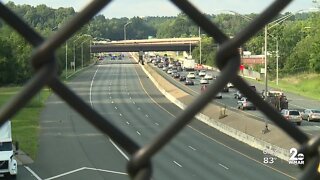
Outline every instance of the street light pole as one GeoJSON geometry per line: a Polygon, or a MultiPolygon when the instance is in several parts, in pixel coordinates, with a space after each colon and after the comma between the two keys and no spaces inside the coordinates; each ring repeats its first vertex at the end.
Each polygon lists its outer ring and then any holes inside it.
{"type": "Polygon", "coordinates": [[[66,63],[65,69],[66,67],[65,75],[65,79],[67,79],[68,63],[68,53],[67,55],[68,49],[68,45],[66,40],[66,49],[65,47],[66,50],[65,55],[66,59],[65,57],[66,60],[65,65],[66,63]]]}
{"type": "Polygon", "coordinates": [[[127,25],[128,25],[132,22],[131,21],[127,22],[124,26],[124,40],[126,40],[126,29],[127,25]]]}
{"type": "Polygon", "coordinates": [[[200,37],[199,44],[199,56],[200,64],[202,64],[202,43],[201,39],[202,41],[201,36],[201,29],[199,25],[199,39],[200,37]]]}
{"type": "Polygon", "coordinates": [[[278,70],[279,66],[278,68],[279,53],[278,42],[278,38],[276,38],[276,85],[278,85],[278,70]]]}
{"type": "Polygon", "coordinates": [[[268,91],[267,76],[267,24],[265,27],[265,38],[264,36],[265,40],[265,48],[264,46],[265,52],[265,80],[264,78],[265,82],[265,93],[269,92],[268,91]]]}

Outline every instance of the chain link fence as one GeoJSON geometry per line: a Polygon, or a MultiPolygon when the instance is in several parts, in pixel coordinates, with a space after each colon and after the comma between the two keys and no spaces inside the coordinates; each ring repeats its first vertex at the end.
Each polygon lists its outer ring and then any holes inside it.
{"type": "Polygon", "coordinates": [[[161,133],[149,144],[141,147],[111,123],[108,118],[104,118],[82,100],[60,81],[57,75],[57,62],[54,54],[57,48],[62,45],[78,30],[103,8],[109,4],[112,0],[95,0],[90,3],[80,12],[53,35],[46,40],[36,32],[14,13],[0,2],[0,17],[30,43],[34,47],[30,61],[36,72],[33,77],[24,87],[19,94],[14,97],[1,108],[0,113],[0,123],[1,125],[15,114],[31,100],[42,87],[48,86],[59,96],[97,128],[106,134],[115,142],[130,154],[130,159],[127,165],[127,170],[131,178],[136,180],[147,179],[151,179],[152,169],[151,158],[184,128],[198,112],[202,110],[229,81],[231,82],[259,108],[264,114],[298,143],[300,144],[300,152],[305,155],[305,164],[301,166],[303,173],[298,177],[301,179],[320,179],[319,174],[317,170],[319,165],[319,150],[320,138],[316,137],[310,138],[291,123],[287,121],[258,95],[254,92],[242,78],[238,76],[238,72],[240,64],[240,57],[238,52],[238,48],[264,27],[269,22],[292,1],[290,0],[276,0],[258,16],[246,27],[230,40],[214,23],[209,20],[189,2],[186,0],[172,0],[170,1],[185,13],[197,24],[220,44],[220,48],[216,54],[216,64],[222,72],[215,84],[210,85],[209,89],[197,99],[181,113],[171,125],[161,133]]]}

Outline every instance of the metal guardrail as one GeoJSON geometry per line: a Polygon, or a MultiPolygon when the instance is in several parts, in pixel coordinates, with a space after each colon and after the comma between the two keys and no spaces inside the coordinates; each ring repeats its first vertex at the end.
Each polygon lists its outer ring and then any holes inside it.
{"type": "Polygon", "coordinates": [[[0,126],[29,102],[34,95],[43,87],[47,84],[58,95],[96,127],[105,133],[115,142],[131,155],[127,168],[130,177],[135,180],[150,179],[152,174],[152,165],[150,159],[178,133],[186,126],[197,113],[205,107],[226,84],[230,81],[244,94],[271,120],[278,126],[284,130],[288,135],[300,144],[300,152],[305,154],[305,164],[300,167],[304,170],[299,177],[301,179],[320,179],[320,176],[317,170],[319,165],[319,153],[320,137],[310,138],[291,123],[287,121],[258,95],[254,92],[242,78],[237,75],[240,63],[240,58],[237,49],[259,31],[283,9],[292,1],[290,0],[276,0],[257,17],[246,27],[233,38],[229,39],[216,25],[211,22],[189,2],[186,0],[170,0],[221,45],[216,55],[217,63],[221,73],[215,84],[210,85],[208,91],[200,96],[177,117],[170,126],[161,133],[149,144],[141,147],[117,128],[111,124],[109,118],[104,118],[89,106],[60,81],[57,75],[57,62],[54,55],[55,50],[60,46],[104,7],[112,0],[94,0],[72,19],[62,27],[53,35],[46,40],[37,33],[25,23],[14,13],[0,2],[0,17],[13,28],[31,44],[34,48],[33,54],[30,62],[33,66],[36,72],[32,79],[26,84],[19,94],[14,97],[1,108],[0,113],[0,126]]]}

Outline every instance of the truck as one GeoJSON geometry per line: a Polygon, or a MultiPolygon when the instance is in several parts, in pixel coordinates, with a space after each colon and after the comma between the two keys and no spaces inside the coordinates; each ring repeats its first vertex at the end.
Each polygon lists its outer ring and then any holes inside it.
{"type": "Polygon", "coordinates": [[[266,93],[262,92],[262,96],[265,100],[267,102],[277,110],[280,112],[280,111],[284,109],[288,109],[288,102],[287,98],[282,91],[269,91],[266,93]]]}
{"type": "MultiPolygon", "coordinates": [[[[9,120],[7,121],[1,125],[0,130],[0,174],[2,174],[6,177],[7,176],[11,176],[14,178],[15,178],[18,172],[18,167],[17,162],[14,158],[15,154],[16,156],[16,151],[13,150],[12,136],[11,131],[11,121],[9,120]]],[[[18,145],[16,145],[16,150],[18,150],[18,145]]]]}
{"type": "Polygon", "coordinates": [[[182,68],[187,71],[193,71],[195,68],[195,60],[194,59],[186,58],[183,60],[182,68]]]}

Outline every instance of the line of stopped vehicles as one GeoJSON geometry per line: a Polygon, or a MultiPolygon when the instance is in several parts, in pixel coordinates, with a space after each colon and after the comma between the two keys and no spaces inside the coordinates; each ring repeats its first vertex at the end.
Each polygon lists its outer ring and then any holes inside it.
{"type": "MultiPolygon", "coordinates": [[[[170,61],[167,56],[159,57],[161,56],[157,56],[148,59],[147,62],[152,64],[160,69],[165,72],[173,78],[179,81],[187,86],[192,86],[199,85],[201,93],[205,92],[209,84],[214,82],[217,77],[212,70],[205,69],[203,65],[196,64],[192,67],[189,66],[190,63],[188,61],[188,68],[184,65],[184,61],[174,60],[170,61]]],[[[250,87],[255,91],[261,95],[261,97],[282,114],[287,120],[297,124],[301,126],[302,120],[313,121],[320,121],[320,110],[314,109],[305,109],[303,110],[289,109],[288,104],[288,100],[284,92],[280,91],[257,92],[256,86],[252,85],[250,87]]],[[[257,110],[256,106],[246,97],[239,91],[235,90],[233,96],[237,101],[237,108],[240,110],[257,110]]],[[[223,89],[223,90],[216,95],[216,99],[222,99],[222,93],[230,93],[229,89],[234,87],[232,83],[228,83],[223,89]]]]}

